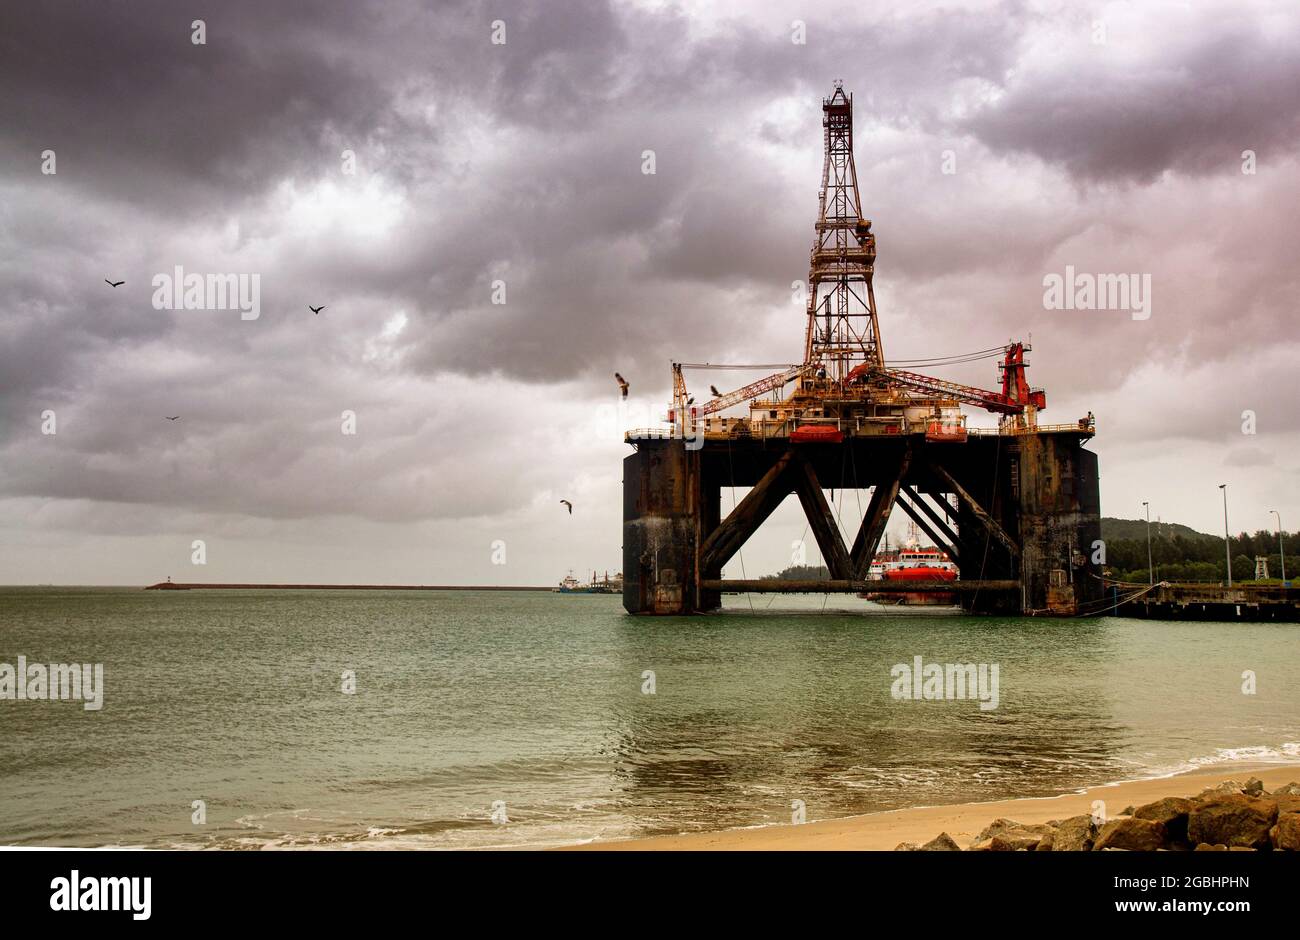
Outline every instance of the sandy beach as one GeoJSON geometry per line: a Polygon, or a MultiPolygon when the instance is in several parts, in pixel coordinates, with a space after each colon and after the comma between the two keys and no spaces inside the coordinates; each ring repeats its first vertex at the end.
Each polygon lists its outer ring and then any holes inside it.
{"type": "Polygon", "coordinates": [[[1193,796],[1224,781],[1258,777],[1268,790],[1300,779],[1300,764],[1239,764],[1204,769],[1169,777],[1111,784],[1051,797],[904,809],[832,820],[813,821],[800,825],[774,826],[568,846],[564,850],[643,851],[750,850],[892,850],[901,842],[925,843],[945,830],[962,848],[968,848],[978,833],[996,818],[1005,817],[1024,823],[1039,823],[1091,812],[1093,800],[1105,800],[1107,815],[1114,816],[1131,805],[1138,806],[1168,796],[1193,796]]]}

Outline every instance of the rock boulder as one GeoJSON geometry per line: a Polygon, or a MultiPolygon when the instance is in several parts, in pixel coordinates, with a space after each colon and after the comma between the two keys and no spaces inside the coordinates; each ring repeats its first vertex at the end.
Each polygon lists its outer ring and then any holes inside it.
{"type": "Polygon", "coordinates": [[[1189,798],[1169,797],[1138,807],[1133,814],[1137,818],[1159,822],[1165,826],[1169,839],[1179,842],[1186,842],[1188,818],[1194,804],[1189,798]]]}
{"type": "Polygon", "coordinates": [[[939,836],[919,847],[917,851],[962,851],[959,845],[945,832],[941,832],[939,836]]]}
{"type": "Polygon", "coordinates": [[[1079,815],[1062,820],[1053,836],[1052,851],[1088,851],[1092,848],[1096,830],[1090,815],[1079,815]]]}
{"type": "Polygon", "coordinates": [[[998,818],[981,832],[974,841],[979,842],[991,839],[997,835],[1011,831],[1034,834],[1040,837],[1051,831],[1051,827],[1043,824],[1025,824],[1005,818],[998,818]]]}
{"type": "Polygon", "coordinates": [[[1269,831],[1278,820],[1278,808],[1275,801],[1238,794],[1219,795],[1205,800],[1198,800],[1190,812],[1188,822],[1188,839],[1194,843],[1224,844],[1228,846],[1266,848],[1271,846],[1269,831]]]}
{"type": "Polygon", "coordinates": [[[1165,825],[1161,822],[1135,817],[1119,817],[1104,824],[1096,836],[1092,851],[1099,851],[1107,849],[1122,849],[1132,851],[1154,851],[1165,846],[1168,836],[1165,825]]]}
{"type": "Polygon", "coordinates": [[[1276,849],[1295,851],[1300,851],[1300,812],[1287,812],[1279,815],[1277,822],[1270,830],[1270,837],[1272,845],[1276,849]]]}

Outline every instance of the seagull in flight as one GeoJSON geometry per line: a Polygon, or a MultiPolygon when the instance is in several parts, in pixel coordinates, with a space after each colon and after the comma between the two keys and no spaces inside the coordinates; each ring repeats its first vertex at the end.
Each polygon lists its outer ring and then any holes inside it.
{"type": "Polygon", "coordinates": [[[560,503],[566,506],[570,515],[572,515],[573,509],[572,503],[570,501],[562,499],[560,503]]]}
{"type": "Polygon", "coordinates": [[[630,386],[628,382],[622,377],[620,373],[616,372],[614,376],[620,387],[622,396],[625,400],[628,396],[630,386]]]}
{"type": "Polygon", "coordinates": [[[325,304],[318,307],[313,307],[309,304],[309,308],[314,314],[318,315],[321,310],[325,309],[325,304]]]}
{"type": "Polygon", "coordinates": [[[125,283],[123,279],[115,282],[105,279],[105,283],[109,284],[110,286],[115,288],[125,283]]]}
{"type": "Polygon", "coordinates": [[[715,398],[719,398],[722,394],[715,385],[710,385],[710,389],[711,393],[715,398]]]}
{"type": "Polygon", "coordinates": [[[178,420],[179,416],[164,416],[166,420],[173,421],[178,420]]]}

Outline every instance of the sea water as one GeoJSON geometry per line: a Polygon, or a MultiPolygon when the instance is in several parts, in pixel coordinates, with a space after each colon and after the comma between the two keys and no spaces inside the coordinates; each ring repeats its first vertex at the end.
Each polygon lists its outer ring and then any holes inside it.
{"type": "Polygon", "coordinates": [[[228,591],[151,592],[106,588],[0,588],[0,663],[103,664],[102,708],[90,712],[77,700],[0,698],[0,844],[189,847],[537,847],[576,842],[790,822],[799,805],[809,821],[903,807],[1052,794],[1089,785],[1163,775],[1223,761],[1300,760],[1300,629],[1296,625],[973,617],[935,608],[885,608],[850,597],[729,596],[723,614],[678,618],[628,617],[616,596],[486,592],[228,591]],[[975,699],[892,695],[895,667],[911,669],[918,656],[925,663],[997,666],[996,708],[975,699]]]}

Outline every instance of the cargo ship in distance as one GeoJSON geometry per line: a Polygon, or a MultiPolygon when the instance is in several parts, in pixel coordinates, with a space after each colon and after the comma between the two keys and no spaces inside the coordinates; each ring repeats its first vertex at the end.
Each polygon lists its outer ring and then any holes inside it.
{"type": "Polygon", "coordinates": [[[611,578],[607,571],[602,579],[598,579],[596,572],[592,572],[591,581],[585,584],[577,581],[571,569],[569,573],[552,591],[558,593],[569,594],[573,593],[584,594],[623,594],[623,576],[621,572],[611,578]]]}

